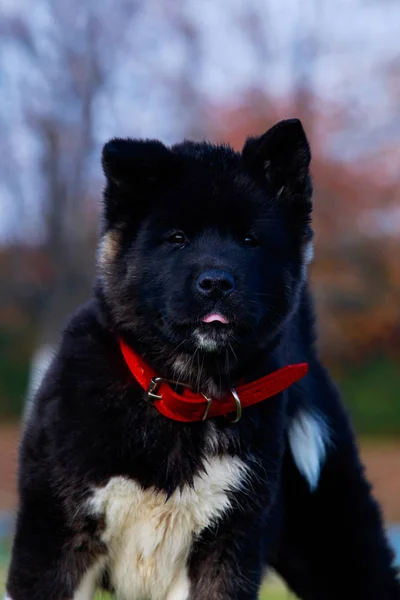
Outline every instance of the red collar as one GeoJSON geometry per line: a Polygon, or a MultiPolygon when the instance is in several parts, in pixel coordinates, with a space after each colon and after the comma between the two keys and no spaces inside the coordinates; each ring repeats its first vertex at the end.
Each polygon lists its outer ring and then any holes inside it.
{"type": "Polygon", "coordinates": [[[308,363],[301,363],[281,368],[255,381],[232,388],[228,396],[214,401],[202,394],[196,394],[189,388],[179,383],[185,387],[183,395],[176,393],[168,384],[177,384],[177,382],[157,377],[153,370],[128,346],[120,339],[120,347],[126,363],[135,379],[147,393],[156,408],[165,416],[176,421],[187,422],[192,422],[223,415],[235,414],[232,422],[238,421],[244,408],[260,402],[281,392],[307,374],[308,368],[308,363]]]}

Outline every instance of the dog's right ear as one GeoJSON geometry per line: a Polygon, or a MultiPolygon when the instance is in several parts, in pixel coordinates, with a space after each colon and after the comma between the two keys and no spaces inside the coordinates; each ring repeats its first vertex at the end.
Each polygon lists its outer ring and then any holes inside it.
{"type": "Polygon", "coordinates": [[[104,145],[102,156],[102,162],[104,173],[109,183],[119,186],[136,184],[141,185],[151,184],[159,180],[168,169],[173,158],[172,152],[161,142],[157,140],[146,140],[124,139],[114,138],[104,145]]]}
{"type": "Polygon", "coordinates": [[[104,146],[102,154],[102,164],[107,183],[104,193],[104,227],[111,227],[116,223],[129,219],[129,222],[134,223],[141,219],[150,204],[156,190],[160,188],[175,172],[176,158],[172,151],[161,142],[157,140],[116,139],[111,140],[104,146]]]}

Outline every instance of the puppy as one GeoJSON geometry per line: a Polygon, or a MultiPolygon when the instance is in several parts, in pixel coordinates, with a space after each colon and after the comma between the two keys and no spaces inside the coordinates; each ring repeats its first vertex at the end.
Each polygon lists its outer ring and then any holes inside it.
{"type": "Polygon", "coordinates": [[[400,588],[378,507],[366,481],[349,421],[335,386],[320,361],[315,345],[315,322],[307,277],[307,265],[312,255],[310,149],[300,121],[282,121],[260,137],[247,139],[241,154],[228,147],[187,141],[169,148],[158,141],[112,139],[103,149],[103,166],[106,178],[97,276],[92,299],[69,319],[60,345],[37,394],[24,432],[20,454],[19,485],[20,502],[7,585],[8,600],[92,600],[97,585],[107,587],[121,600],[256,600],[266,568],[273,566],[298,596],[306,600],[399,600],[400,588]]]}

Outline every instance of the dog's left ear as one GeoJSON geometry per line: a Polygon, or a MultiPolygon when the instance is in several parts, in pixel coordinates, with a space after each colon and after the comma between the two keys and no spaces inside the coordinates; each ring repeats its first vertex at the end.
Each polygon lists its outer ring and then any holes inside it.
{"type": "Polygon", "coordinates": [[[309,200],[311,193],[311,182],[309,172],[311,157],[310,147],[300,119],[289,119],[278,123],[261,136],[247,139],[242,152],[242,160],[247,169],[259,180],[269,184],[274,194],[291,196],[296,195],[306,196],[309,200]]]}

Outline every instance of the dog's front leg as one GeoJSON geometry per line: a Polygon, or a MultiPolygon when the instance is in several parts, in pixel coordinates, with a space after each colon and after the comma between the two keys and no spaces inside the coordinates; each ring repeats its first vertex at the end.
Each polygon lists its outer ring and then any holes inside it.
{"type": "Polygon", "coordinates": [[[77,534],[69,529],[63,518],[63,512],[53,497],[49,498],[43,489],[37,495],[24,498],[18,516],[17,525],[6,589],[6,600],[92,600],[97,582],[101,574],[103,556],[100,551],[97,556],[83,534],[77,534]]]}
{"type": "Polygon", "coordinates": [[[254,515],[239,515],[234,516],[222,526],[207,531],[195,544],[190,560],[189,570],[190,582],[190,592],[188,600],[257,600],[262,578],[262,564],[261,557],[262,540],[261,527],[256,527],[257,519],[254,515]]]}

